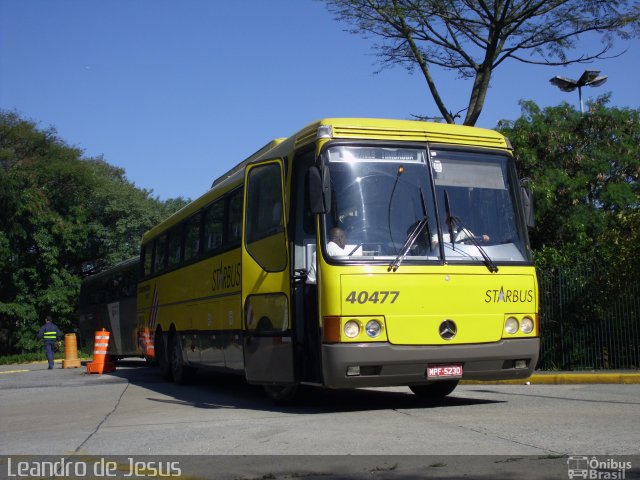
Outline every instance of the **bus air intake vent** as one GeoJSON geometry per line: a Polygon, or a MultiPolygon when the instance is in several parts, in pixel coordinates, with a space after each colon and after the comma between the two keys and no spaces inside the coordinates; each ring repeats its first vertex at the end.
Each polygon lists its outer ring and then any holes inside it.
{"type": "Polygon", "coordinates": [[[355,126],[333,125],[333,134],[334,138],[361,138],[378,139],[382,140],[387,139],[392,139],[435,143],[469,145],[478,145],[497,148],[506,148],[504,138],[496,134],[492,135],[489,134],[483,135],[484,132],[474,129],[472,134],[471,129],[467,132],[450,129],[436,128],[432,130],[424,128],[409,129],[405,128],[400,129],[375,126],[355,126]]]}

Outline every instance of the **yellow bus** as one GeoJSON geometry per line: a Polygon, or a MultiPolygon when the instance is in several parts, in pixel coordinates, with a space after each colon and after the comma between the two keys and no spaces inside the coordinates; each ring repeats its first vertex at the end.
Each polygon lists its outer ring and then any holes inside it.
{"type": "Polygon", "coordinates": [[[408,386],[416,394],[431,398],[449,395],[461,379],[493,380],[527,378],[536,366],[539,349],[538,290],[526,228],[531,214],[527,191],[519,186],[509,141],[497,132],[472,127],[403,120],[331,118],[314,122],[288,138],[274,140],[213,182],[208,192],[144,235],[141,250],[141,277],[138,289],[138,330],[154,342],[155,355],[164,377],[185,383],[198,368],[243,374],[249,383],[262,385],[274,400],[289,400],[301,384],[338,388],[408,386]]]}

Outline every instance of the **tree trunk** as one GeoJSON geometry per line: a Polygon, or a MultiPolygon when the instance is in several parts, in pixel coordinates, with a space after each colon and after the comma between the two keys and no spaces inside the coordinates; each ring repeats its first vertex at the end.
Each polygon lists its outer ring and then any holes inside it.
{"type": "Polygon", "coordinates": [[[473,126],[475,125],[483,108],[487,92],[490,82],[492,71],[490,67],[486,67],[482,66],[478,71],[475,78],[471,94],[466,116],[464,121],[464,125],[473,126]]]}

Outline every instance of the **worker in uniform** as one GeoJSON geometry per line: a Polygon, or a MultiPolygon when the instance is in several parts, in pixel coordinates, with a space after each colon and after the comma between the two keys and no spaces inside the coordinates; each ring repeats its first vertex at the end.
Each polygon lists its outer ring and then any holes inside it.
{"type": "Polygon", "coordinates": [[[62,334],[58,327],[54,324],[50,315],[48,315],[45,320],[45,324],[41,328],[37,335],[37,339],[44,339],[44,348],[48,363],[48,369],[54,369],[54,347],[57,340],[61,338],[62,334]]]}

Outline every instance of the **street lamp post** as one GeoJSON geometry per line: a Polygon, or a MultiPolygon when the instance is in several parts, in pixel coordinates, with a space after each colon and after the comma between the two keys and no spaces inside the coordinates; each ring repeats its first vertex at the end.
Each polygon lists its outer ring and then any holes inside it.
{"type": "Polygon", "coordinates": [[[577,88],[579,93],[580,109],[582,114],[584,112],[584,108],[582,98],[582,87],[585,86],[595,87],[600,86],[605,83],[608,78],[606,75],[599,75],[601,71],[595,70],[586,70],[577,81],[575,80],[564,77],[556,76],[550,79],[550,83],[556,86],[561,90],[565,92],[572,92],[577,88]]]}

